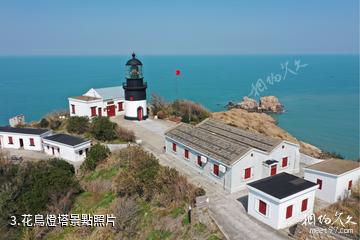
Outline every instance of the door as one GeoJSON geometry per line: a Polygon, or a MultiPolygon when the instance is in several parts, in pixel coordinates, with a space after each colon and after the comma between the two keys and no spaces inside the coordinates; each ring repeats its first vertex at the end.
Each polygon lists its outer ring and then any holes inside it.
{"type": "Polygon", "coordinates": [[[273,165],[272,167],[271,165],[271,176],[275,175],[277,171],[277,165],[273,165]]]}
{"type": "Polygon", "coordinates": [[[55,155],[55,151],[53,146],[52,149],[52,155],[55,155]]]}
{"type": "Polygon", "coordinates": [[[22,138],[19,139],[20,147],[21,148],[25,147],[24,146],[24,143],[22,138]]]}
{"type": "Polygon", "coordinates": [[[100,106],[98,109],[98,116],[100,116],[101,118],[102,114],[102,108],[100,106]]]}
{"type": "Polygon", "coordinates": [[[142,107],[138,107],[137,112],[137,117],[139,121],[143,120],[143,108],[142,107]]]}
{"type": "Polygon", "coordinates": [[[111,106],[107,106],[107,115],[110,117],[115,116],[115,105],[109,105],[111,106]]]}

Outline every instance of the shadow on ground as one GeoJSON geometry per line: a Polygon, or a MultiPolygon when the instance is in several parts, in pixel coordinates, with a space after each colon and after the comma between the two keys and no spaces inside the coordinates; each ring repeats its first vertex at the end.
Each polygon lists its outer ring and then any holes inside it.
{"type": "Polygon", "coordinates": [[[249,209],[247,209],[248,203],[248,195],[244,196],[243,196],[237,199],[237,201],[239,201],[243,206],[246,211],[249,209]]]}

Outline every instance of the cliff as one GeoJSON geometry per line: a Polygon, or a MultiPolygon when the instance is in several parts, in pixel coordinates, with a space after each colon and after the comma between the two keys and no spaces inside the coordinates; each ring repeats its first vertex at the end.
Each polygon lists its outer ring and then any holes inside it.
{"type": "Polygon", "coordinates": [[[300,151],[308,155],[318,158],[322,155],[322,151],[318,148],[312,145],[298,140],[292,135],[276,125],[276,120],[270,116],[264,113],[251,112],[241,109],[237,109],[236,108],[223,112],[216,112],[212,113],[212,117],[219,120],[237,127],[254,132],[260,133],[271,137],[284,139],[300,145],[300,151]]]}

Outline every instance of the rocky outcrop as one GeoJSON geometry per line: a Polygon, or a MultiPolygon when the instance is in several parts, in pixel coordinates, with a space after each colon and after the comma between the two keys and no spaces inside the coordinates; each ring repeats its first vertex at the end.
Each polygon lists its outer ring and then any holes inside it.
{"type": "Polygon", "coordinates": [[[245,96],[241,102],[237,103],[229,102],[227,106],[228,109],[237,108],[243,109],[248,111],[249,112],[256,112],[275,113],[282,113],[284,110],[283,105],[280,103],[278,98],[274,96],[267,96],[261,97],[259,102],[258,102],[254,99],[245,96]]]}
{"type": "Polygon", "coordinates": [[[265,96],[260,98],[259,106],[260,108],[263,112],[267,112],[280,113],[284,111],[283,107],[284,106],[280,103],[278,98],[274,96],[265,96]]]}

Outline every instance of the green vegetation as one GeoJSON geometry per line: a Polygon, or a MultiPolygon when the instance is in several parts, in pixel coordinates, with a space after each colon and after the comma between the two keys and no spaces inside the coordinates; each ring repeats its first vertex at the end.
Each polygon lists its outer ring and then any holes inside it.
{"type": "Polygon", "coordinates": [[[85,161],[82,163],[81,168],[81,169],[88,170],[93,170],[96,168],[97,164],[101,162],[107,158],[109,156],[110,152],[108,148],[98,143],[98,144],[93,145],[87,154],[85,161]]]}
{"type": "MultiPolygon", "coordinates": [[[[15,165],[0,159],[0,226],[7,226],[9,221],[8,217],[14,215],[20,219],[21,215],[25,213],[30,214],[37,214],[45,212],[50,208],[54,211],[68,211],[72,205],[74,197],[80,190],[80,186],[74,175],[74,167],[62,159],[50,159],[50,160],[34,162],[27,162],[21,165],[15,165]]],[[[19,232],[21,228],[0,228],[0,236],[5,236],[6,239],[14,238],[19,232]]]]}
{"type": "Polygon", "coordinates": [[[167,118],[181,121],[186,123],[190,123],[194,124],[198,123],[202,121],[210,116],[210,112],[200,105],[191,101],[185,100],[176,100],[173,102],[168,103],[164,99],[160,97],[155,94],[152,94],[151,109],[153,114],[158,116],[159,119],[163,119],[167,118]]]}
{"type": "Polygon", "coordinates": [[[119,170],[117,168],[113,167],[109,168],[103,169],[100,170],[97,170],[93,172],[84,178],[86,182],[87,181],[92,181],[98,179],[103,179],[108,180],[115,176],[119,170]]]}
{"type": "Polygon", "coordinates": [[[93,117],[91,124],[90,131],[94,138],[101,141],[110,141],[116,139],[117,135],[116,134],[116,128],[117,124],[110,121],[110,119],[106,117],[95,117],[94,119],[93,117]]]}
{"type": "Polygon", "coordinates": [[[156,230],[152,231],[146,239],[149,240],[156,240],[169,239],[170,235],[171,237],[171,232],[164,230],[156,230]]]}
{"type": "Polygon", "coordinates": [[[336,152],[322,151],[320,155],[320,159],[326,159],[331,158],[344,159],[344,158],[341,154],[336,152]]]}
{"type": "Polygon", "coordinates": [[[70,117],[67,122],[66,128],[69,133],[83,134],[89,130],[89,121],[88,117],[84,117],[74,116],[75,117],[70,117]]]}

